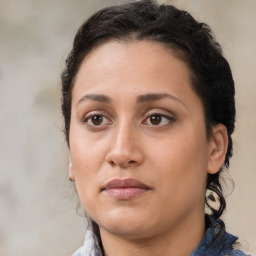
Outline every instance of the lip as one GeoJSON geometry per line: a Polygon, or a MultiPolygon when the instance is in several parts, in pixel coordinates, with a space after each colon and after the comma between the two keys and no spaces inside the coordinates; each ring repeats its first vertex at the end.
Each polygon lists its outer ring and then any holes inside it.
{"type": "Polygon", "coordinates": [[[142,195],[152,189],[147,185],[140,181],[135,179],[127,178],[129,179],[113,179],[106,183],[101,191],[106,193],[111,197],[118,200],[130,200],[137,197],[142,195]]]}

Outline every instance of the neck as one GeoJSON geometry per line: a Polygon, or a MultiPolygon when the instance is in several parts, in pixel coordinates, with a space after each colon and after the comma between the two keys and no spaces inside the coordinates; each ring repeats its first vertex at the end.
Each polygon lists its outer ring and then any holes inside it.
{"type": "Polygon", "coordinates": [[[201,214],[201,216],[197,215],[196,218],[186,219],[181,222],[177,225],[173,225],[172,227],[168,227],[165,231],[156,234],[146,238],[143,238],[143,236],[135,236],[131,238],[123,237],[118,234],[111,233],[102,228],[100,230],[104,251],[104,256],[114,256],[118,255],[127,256],[131,255],[138,256],[158,256],[163,255],[182,256],[186,256],[190,255],[193,251],[197,247],[204,235],[205,231],[205,223],[204,214],[201,214]]]}

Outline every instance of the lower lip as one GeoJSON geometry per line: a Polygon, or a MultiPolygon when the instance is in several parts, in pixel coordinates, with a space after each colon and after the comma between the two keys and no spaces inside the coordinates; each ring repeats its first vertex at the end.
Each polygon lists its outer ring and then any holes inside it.
{"type": "Polygon", "coordinates": [[[128,188],[113,188],[104,190],[106,193],[115,199],[122,200],[129,200],[137,197],[147,192],[149,190],[145,188],[134,187],[130,187],[128,188]]]}

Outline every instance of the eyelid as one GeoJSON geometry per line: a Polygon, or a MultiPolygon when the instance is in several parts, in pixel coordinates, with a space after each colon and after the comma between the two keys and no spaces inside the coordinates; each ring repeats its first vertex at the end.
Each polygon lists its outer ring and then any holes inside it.
{"type": "Polygon", "coordinates": [[[145,115],[146,119],[147,118],[153,115],[158,115],[156,114],[171,118],[172,119],[176,119],[176,116],[172,113],[166,110],[156,109],[151,109],[153,110],[149,110],[145,115]]]}
{"type": "MultiPolygon", "coordinates": [[[[108,120],[109,120],[109,124],[112,124],[111,118],[109,116],[105,111],[98,110],[94,110],[94,111],[89,112],[82,117],[81,121],[83,124],[87,124],[89,126],[96,127],[98,126],[94,125],[95,126],[88,124],[88,120],[94,116],[102,116],[108,120]]],[[[99,127],[102,126],[107,125],[105,124],[101,124],[103,125],[99,125],[99,127]]]]}
{"type": "MultiPolygon", "coordinates": [[[[144,118],[142,123],[145,124],[146,124],[147,119],[151,117],[151,116],[158,115],[159,115],[168,120],[168,123],[166,124],[159,125],[155,125],[157,128],[157,126],[160,127],[167,126],[174,122],[175,120],[176,122],[176,118],[174,114],[170,114],[172,113],[165,111],[167,110],[153,109],[155,110],[151,110],[146,113],[145,118],[144,118]]],[[[153,124],[152,126],[154,126],[153,124]]]]}

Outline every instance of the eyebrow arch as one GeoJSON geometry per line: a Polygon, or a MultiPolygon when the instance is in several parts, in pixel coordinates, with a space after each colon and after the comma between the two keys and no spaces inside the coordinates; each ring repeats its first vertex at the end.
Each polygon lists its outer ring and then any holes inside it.
{"type": "MultiPolygon", "coordinates": [[[[180,103],[186,107],[184,103],[178,98],[170,94],[166,93],[146,93],[148,94],[141,95],[137,97],[137,103],[151,102],[154,101],[160,100],[164,98],[169,98],[176,101],[180,103]]],[[[86,94],[78,101],[77,105],[87,100],[90,100],[104,103],[109,104],[112,102],[111,98],[105,95],[101,94],[86,94]]]]}
{"type": "Polygon", "coordinates": [[[178,102],[185,106],[185,104],[178,98],[170,94],[166,93],[149,93],[147,94],[138,96],[137,99],[137,103],[142,103],[146,102],[155,101],[165,98],[169,98],[178,102]]]}
{"type": "Polygon", "coordinates": [[[111,104],[111,99],[107,96],[100,94],[88,94],[84,95],[78,102],[77,105],[81,104],[80,103],[85,101],[88,100],[96,101],[109,104],[110,102],[111,104]]]}

